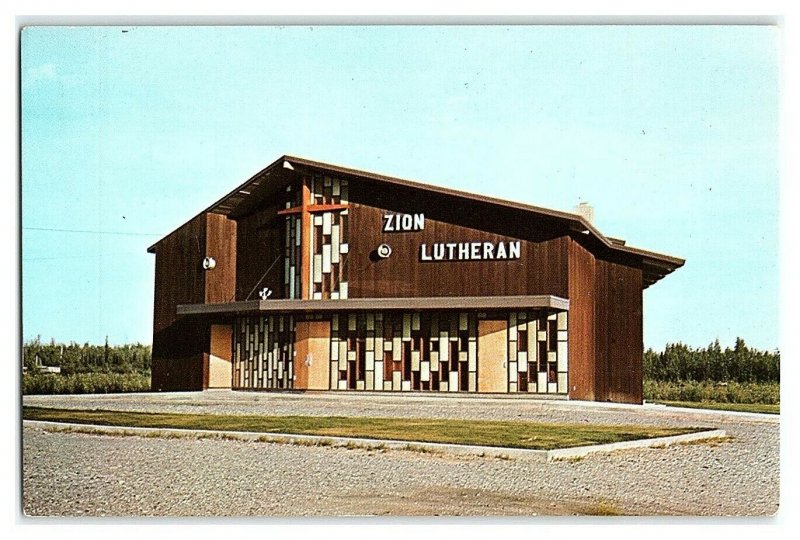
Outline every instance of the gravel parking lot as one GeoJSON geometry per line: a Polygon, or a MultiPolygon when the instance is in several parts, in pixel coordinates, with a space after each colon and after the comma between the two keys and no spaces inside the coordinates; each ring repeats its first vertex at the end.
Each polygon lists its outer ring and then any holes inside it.
{"type": "Polygon", "coordinates": [[[394,450],[384,451],[291,445],[230,440],[152,438],[53,432],[29,425],[23,426],[23,510],[27,515],[156,516],[467,515],[570,515],[574,514],[771,515],[779,508],[779,422],[777,416],[726,413],[508,398],[403,395],[256,393],[214,391],[201,393],[151,394],[99,396],[25,396],[24,405],[88,409],[235,414],[437,417],[476,419],[520,419],[543,422],[699,426],[725,429],[733,439],[719,444],[691,444],[593,455],[571,462],[538,463],[525,460],[449,456],[394,450]]]}

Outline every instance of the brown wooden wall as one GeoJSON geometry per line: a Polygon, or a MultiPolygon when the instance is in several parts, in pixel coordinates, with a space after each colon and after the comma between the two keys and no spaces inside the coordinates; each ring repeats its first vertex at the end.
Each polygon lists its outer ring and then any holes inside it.
{"type": "Polygon", "coordinates": [[[202,329],[187,321],[179,319],[176,314],[176,305],[183,303],[203,302],[205,298],[205,280],[201,263],[205,247],[206,217],[201,214],[161,241],[156,248],[156,268],[152,362],[152,387],[153,391],[168,390],[202,390],[203,376],[203,349],[204,335],[202,329]]]}
{"type": "Polygon", "coordinates": [[[402,188],[383,186],[378,189],[365,183],[351,180],[349,287],[349,298],[385,297],[518,295],[549,294],[565,297],[569,294],[567,273],[569,237],[551,221],[537,220],[512,210],[501,212],[486,205],[470,201],[460,201],[402,188]],[[436,242],[508,241],[522,239],[520,259],[484,261],[419,261],[419,246],[425,242],[429,247],[436,242]],[[383,217],[385,213],[421,213],[426,214],[424,231],[383,233],[383,217]],[[393,251],[390,259],[375,258],[374,250],[382,243],[390,244],[393,251]]]}
{"type": "Polygon", "coordinates": [[[208,356],[210,352],[210,338],[209,327],[206,321],[193,318],[178,317],[175,310],[179,304],[227,301],[234,296],[236,224],[223,216],[212,214],[203,214],[193,219],[160,242],[156,249],[156,269],[152,363],[152,387],[153,391],[200,390],[208,386],[208,356]],[[204,256],[212,256],[218,261],[215,269],[207,271],[202,268],[204,256]]]}
{"type": "Polygon", "coordinates": [[[205,303],[211,303],[232,302],[235,298],[235,290],[237,270],[237,223],[220,214],[207,213],[207,230],[205,255],[212,257],[216,260],[216,267],[212,270],[204,272],[205,282],[205,303]]]}
{"type": "Polygon", "coordinates": [[[596,286],[597,290],[595,310],[596,332],[596,383],[595,400],[602,401],[641,403],[643,398],[642,378],[643,374],[642,286],[642,273],[641,269],[597,259],[596,264],[596,286]]]}
{"type": "Polygon", "coordinates": [[[569,250],[569,298],[570,302],[569,321],[569,360],[569,394],[572,399],[587,400],[595,400],[595,345],[596,337],[595,314],[595,281],[596,261],[594,256],[575,240],[571,240],[569,250]]]}
{"type": "Polygon", "coordinates": [[[643,398],[642,379],[643,371],[642,294],[642,269],[635,259],[614,261],[597,258],[578,240],[573,240],[569,248],[570,256],[569,382],[570,397],[574,399],[634,403],[641,403],[643,398]]]}
{"type": "Polygon", "coordinates": [[[250,300],[258,298],[258,291],[268,286],[273,292],[272,298],[282,298],[284,294],[283,278],[284,270],[283,258],[284,250],[284,242],[283,238],[285,218],[277,215],[277,211],[283,207],[279,201],[269,201],[257,211],[237,221],[236,300],[245,300],[256,285],[258,281],[273,264],[272,268],[267,274],[250,297],[250,300]],[[274,262],[277,256],[281,256],[280,261],[274,262]]]}

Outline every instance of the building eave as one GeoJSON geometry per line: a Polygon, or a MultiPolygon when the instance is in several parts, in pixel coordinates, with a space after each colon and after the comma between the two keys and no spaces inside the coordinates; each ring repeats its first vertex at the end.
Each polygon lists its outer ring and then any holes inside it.
{"type": "Polygon", "coordinates": [[[422,310],[445,309],[493,310],[508,309],[540,309],[569,310],[569,300],[554,295],[522,295],[518,296],[431,297],[399,298],[359,298],[332,300],[288,300],[284,299],[240,301],[236,302],[205,304],[182,304],[177,306],[177,315],[182,316],[215,315],[240,315],[276,312],[325,312],[379,310],[422,310]]]}

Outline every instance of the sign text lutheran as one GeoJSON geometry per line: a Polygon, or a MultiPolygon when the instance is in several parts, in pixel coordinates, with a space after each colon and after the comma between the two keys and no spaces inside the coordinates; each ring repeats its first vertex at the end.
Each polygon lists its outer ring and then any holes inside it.
{"type": "MultiPolygon", "coordinates": [[[[480,260],[497,260],[520,259],[520,241],[513,241],[505,242],[501,241],[496,243],[488,242],[439,242],[429,245],[424,243],[420,245],[419,255],[420,261],[457,261],[480,260]]],[[[416,214],[387,214],[383,216],[383,232],[408,232],[424,230],[425,220],[423,213],[416,214]]]]}

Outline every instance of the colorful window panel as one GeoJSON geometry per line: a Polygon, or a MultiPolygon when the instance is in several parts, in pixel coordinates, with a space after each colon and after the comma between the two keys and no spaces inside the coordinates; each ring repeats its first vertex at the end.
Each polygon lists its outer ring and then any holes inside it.
{"type": "MultiPolygon", "coordinates": [[[[301,216],[289,214],[285,216],[284,231],[284,298],[291,299],[297,299],[301,297],[301,285],[300,272],[302,267],[301,260],[301,216]]],[[[301,205],[301,190],[291,185],[287,186],[285,208],[293,208],[301,205]]]]}
{"type": "Polygon", "coordinates": [[[558,394],[568,394],[568,357],[567,338],[568,313],[564,311],[558,312],[534,311],[522,311],[509,313],[508,349],[509,353],[509,392],[518,392],[558,394]]]}
{"type": "Polygon", "coordinates": [[[408,391],[477,391],[477,322],[474,314],[464,312],[416,313],[379,312],[375,313],[354,313],[334,315],[332,321],[331,368],[331,388],[342,390],[408,391]]]}
{"type": "MultiPolygon", "coordinates": [[[[348,259],[349,255],[348,234],[349,214],[347,209],[339,209],[323,212],[315,212],[312,218],[310,265],[310,299],[344,299],[348,297],[348,259]]],[[[312,204],[318,205],[327,204],[348,204],[348,180],[316,175],[310,178],[312,204]]]]}
{"type": "Polygon", "coordinates": [[[295,329],[294,317],[290,315],[271,315],[264,317],[244,317],[237,319],[234,334],[234,349],[232,385],[234,389],[289,389],[293,387],[293,365],[295,329]]]}

